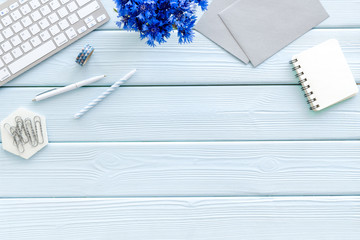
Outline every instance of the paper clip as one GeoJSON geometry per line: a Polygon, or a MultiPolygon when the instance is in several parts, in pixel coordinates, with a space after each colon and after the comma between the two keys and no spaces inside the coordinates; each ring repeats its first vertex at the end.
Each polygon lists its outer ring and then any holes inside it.
{"type": "Polygon", "coordinates": [[[20,153],[24,153],[25,150],[23,141],[22,141],[21,137],[17,132],[15,127],[11,127],[11,129],[10,129],[12,134],[14,138],[14,144],[15,144],[17,148],[20,153]]]}
{"type": "Polygon", "coordinates": [[[35,133],[37,137],[37,140],[39,144],[43,144],[44,142],[44,137],[42,128],[41,119],[39,116],[35,116],[34,119],[35,133]]]}
{"type": "Polygon", "coordinates": [[[16,142],[15,138],[18,134],[15,127],[13,127],[9,124],[7,122],[4,126],[4,128],[8,133],[10,135],[13,137],[13,145],[15,146],[17,145],[16,142]]]}
{"type": "Polygon", "coordinates": [[[23,142],[24,144],[25,142],[25,144],[29,142],[29,138],[26,132],[24,123],[23,119],[19,116],[17,116],[16,118],[15,116],[16,128],[16,129],[23,142]]]}
{"type": "Polygon", "coordinates": [[[20,153],[24,153],[25,150],[23,141],[22,141],[21,137],[18,133],[16,127],[9,126],[11,125],[7,123],[4,126],[4,127],[13,138],[13,143],[17,148],[17,149],[20,153]]]}
{"type": "Polygon", "coordinates": [[[25,128],[28,138],[29,136],[29,141],[31,145],[31,146],[35,147],[38,146],[38,140],[32,124],[32,122],[30,118],[26,118],[25,121],[25,128]]]}

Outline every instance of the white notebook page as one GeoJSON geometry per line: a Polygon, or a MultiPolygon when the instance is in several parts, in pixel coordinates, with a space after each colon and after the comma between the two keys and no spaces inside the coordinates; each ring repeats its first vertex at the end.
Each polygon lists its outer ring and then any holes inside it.
{"type": "Polygon", "coordinates": [[[303,84],[305,88],[310,87],[304,91],[307,93],[314,92],[309,98],[310,100],[316,99],[312,105],[315,111],[319,111],[332,105],[349,98],[357,94],[358,89],[352,73],[349,67],[339,44],[337,40],[332,39],[294,56],[293,59],[299,60],[293,65],[302,67],[297,70],[298,73],[304,73],[304,75],[300,76],[300,79],[308,79],[303,84]]]}

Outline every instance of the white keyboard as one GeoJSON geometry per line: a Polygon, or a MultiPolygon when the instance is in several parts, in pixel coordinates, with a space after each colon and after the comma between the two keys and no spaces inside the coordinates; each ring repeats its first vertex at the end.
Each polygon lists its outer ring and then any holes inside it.
{"type": "Polygon", "coordinates": [[[99,0],[10,0],[0,5],[0,87],[37,64],[44,60],[105,23],[109,20],[108,14],[99,0]]]}

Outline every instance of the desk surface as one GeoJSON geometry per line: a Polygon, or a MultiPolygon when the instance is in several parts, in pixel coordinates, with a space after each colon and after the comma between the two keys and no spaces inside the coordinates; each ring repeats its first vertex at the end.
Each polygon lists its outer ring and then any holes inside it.
{"type": "Polygon", "coordinates": [[[207,240],[332,239],[358,240],[360,233],[360,96],[318,113],[308,111],[303,95],[287,62],[292,55],[331,38],[337,38],[341,44],[356,79],[360,84],[360,0],[321,0],[331,17],[314,30],[299,39],[256,69],[246,66],[198,33],[192,45],[178,45],[175,38],[160,48],[150,48],[140,41],[137,33],[129,33],[116,29],[112,2],[108,0],[104,3],[113,18],[108,24],[57,54],[4,87],[0,89],[0,120],[19,107],[24,107],[47,116],[50,145],[30,160],[23,160],[0,150],[0,240],[45,240],[134,239],[161,240],[176,239],[207,240]],[[103,103],[80,120],[72,120],[73,114],[134,66],[139,71],[124,88],[119,89],[103,103]],[[38,93],[55,86],[63,86],[98,74],[107,74],[108,78],[97,83],[96,87],[87,87],[40,103],[32,103],[31,99],[38,93]],[[74,63],[74,56],[85,43],[90,43],[97,48],[93,58],[82,68],[74,63]]]}

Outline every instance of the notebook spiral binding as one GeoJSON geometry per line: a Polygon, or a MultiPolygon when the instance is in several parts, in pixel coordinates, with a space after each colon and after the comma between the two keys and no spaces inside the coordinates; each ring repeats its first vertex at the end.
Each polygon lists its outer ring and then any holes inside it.
{"type": "Polygon", "coordinates": [[[298,59],[294,59],[289,62],[291,64],[295,66],[291,69],[296,72],[297,72],[296,77],[299,78],[299,84],[303,85],[301,89],[305,92],[305,94],[304,96],[308,99],[307,103],[311,105],[310,110],[314,110],[320,107],[320,105],[318,104],[316,104],[317,99],[315,98],[311,98],[311,97],[314,93],[311,89],[310,90],[311,86],[307,84],[306,85],[307,79],[308,78],[300,78],[305,74],[302,70],[301,72],[301,65],[296,65],[294,64],[298,62],[298,59]]]}

